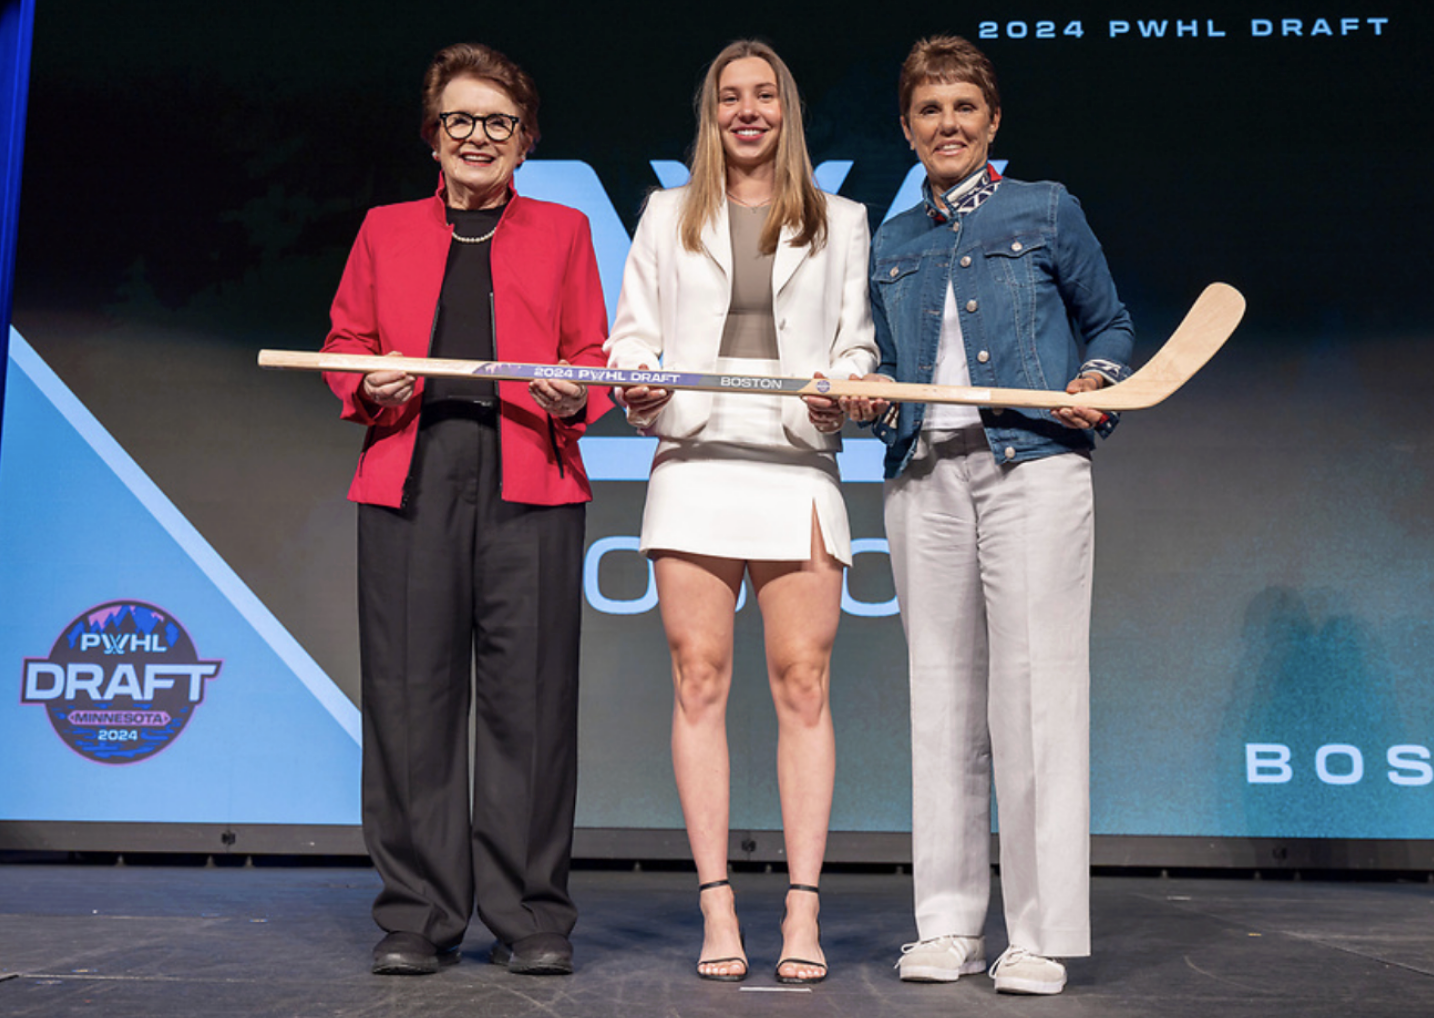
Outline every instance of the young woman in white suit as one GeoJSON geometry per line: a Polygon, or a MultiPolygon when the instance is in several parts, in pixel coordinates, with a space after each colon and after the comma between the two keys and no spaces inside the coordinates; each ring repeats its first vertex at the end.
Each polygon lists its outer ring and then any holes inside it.
{"type": "MultiPolygon", "coordinates": [[[[632,386],[620,395],[633,425],[660,438],[650,480],[640,545],[653,562],[675,683],[672,746],[677,785],[698,875],[705,933],[697,971],[701,978],[737,981],[748,971],[727,870],[730,789],[725,711],[732,678],[734,612],[745,572],[750,578],[763,619],[769,680],[778,719],[777,769],[790,880],[776,977],[781,982],[818,983],[828,972],[819,942],[817,894],[832,798],[836,754],[829,704],[829,663],[839,616],[843,565],[851,564],[850,538],[835,459],[843,417],[835,401],[763,395],[683,392],[632,386]]],[[[820,192],[813,183],[795,82],[782,60],[765,44],[741,40],[721,51],[706,74],[697,102],[699,125],[688,186],[652,194],[634,239],[608,352],[613,367],[845,378],[871,371],[877,357],[866,285],[869,233],[864,206],[820,192]]]]}

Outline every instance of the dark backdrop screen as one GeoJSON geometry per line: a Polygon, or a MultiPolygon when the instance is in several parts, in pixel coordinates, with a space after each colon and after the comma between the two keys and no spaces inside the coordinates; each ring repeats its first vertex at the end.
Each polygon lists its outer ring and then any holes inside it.
{"type": "MultiPolygon", "coordinates": [[[[677,175],[693,132],[692,95],[704,65],[732,37],[760,35],[785,56],[805,95],[810,148],[823,186],[868,205],[873,226],[910,203],[913,159],[897,125],[896,71],[911,42],[928,32],[962,33],[987,49],[1001,77],[1004,119],[994,155],[1016,179],[1060,179],[1080,198],[1138,326],[1137,363],[1158,347],[1206,282],[1225,279],[1247,294],[1250,312],[1229,346],[1175,399],[1129,417],[1098,453],[1092,745],[1094,834],[1434,839],[1431,430],[1420,407],[1434,386],[1427,284],[1434,136],[1427,43],[1434,17],[1419,5],[1291,2],[1257,11],[1232,3],[1002,4],[992,8],[832,4],[772,11],[662,4],[379,4],[113,5],[79,1],[38,5],[0,494],[0,659],[23,688],[0,713],[0,730],[35,780],[0,793],[0,819],[356,823],[354,509],[343,499],[362,437],[315,376],[260,373],[253,362],[260,347],[317,349],[348,248],[367,207],[431,195],[436,169],[416,132],[420,75],[435,49],[466,38],[496,44],[532,72],[543,95],[543,145],[516,177],[519,191],[580,206],[591,217],[610,306],[645,194],[677,175]],[[85,673],[63,656],[75,621],[109,603],[147,605],[186,629],[199,660],[224,662],[189,691],[187,721],[151,749],[155,718],[69,721],[88,674],[122,697],[124,648],[85,673]]],[[[647,565],[635,552],[649,448],[613,413],[584,441],[597,492],[589,516],[579,825],[594,828],[680,828],[668,761],[669,666],[647,565]]],[[[856,547],[832,682],[840,753],[834,830],[892,832],[910,829],[905,653],[885,555],[874,449],[851,427],[843,467],[856,547]]],[[[737,676],[731,713],[734,828],[775,829],[774,731],[755,604],[739,610],[737,676]]]]}

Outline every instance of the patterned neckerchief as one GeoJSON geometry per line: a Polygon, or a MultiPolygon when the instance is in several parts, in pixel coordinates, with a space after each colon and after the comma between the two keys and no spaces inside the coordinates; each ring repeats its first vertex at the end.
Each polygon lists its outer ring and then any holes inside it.
{"type": "Polygon", "coordinates": [[[995,193],[1001,179],[999,172],[988,163],[982,170],[969,176],[951,187],[937,200],[933,194],[929,178],[923,181],[921,189],[927,214],[937,224],[945,223],[954,216],[958,219],[977,208],[995,193]]]}

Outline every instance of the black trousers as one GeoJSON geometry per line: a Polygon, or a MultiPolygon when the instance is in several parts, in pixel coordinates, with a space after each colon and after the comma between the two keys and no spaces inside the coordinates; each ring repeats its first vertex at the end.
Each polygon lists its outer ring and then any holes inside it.
{"type": "Polygon", "coordinates": [[[362,504],[359,509],[359,587],[363,728],[363,826],[367,849],[384,883],[372,911],[383,930],[420,933],[442,949],[460,944],[474,909],[496,937],[508,943],[537,932],[570,933],[577,913],[567,890],[576,794],[577,712],[584,505],[545,507],[506,503],[500,498],[499,441],[494,423],[460,417],[425,422],[419,436],[406,506],[399,510],[362,504]],[[468,744],[470,705],[475,725],[471,787],[468,744]]]}

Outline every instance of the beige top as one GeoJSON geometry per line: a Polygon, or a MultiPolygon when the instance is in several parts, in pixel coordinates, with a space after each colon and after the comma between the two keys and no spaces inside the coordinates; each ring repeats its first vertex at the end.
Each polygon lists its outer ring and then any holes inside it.
{"type": "Polygon", "coordinates": [[[720,347],[720,356],[756,359],[779,360],[779,355],[773,309],[772,278],[774,255],[759,253],[759,239],[768,214],[768,206],[752,208],[728,201],[733,271],[731,298],[720,347]]]}

